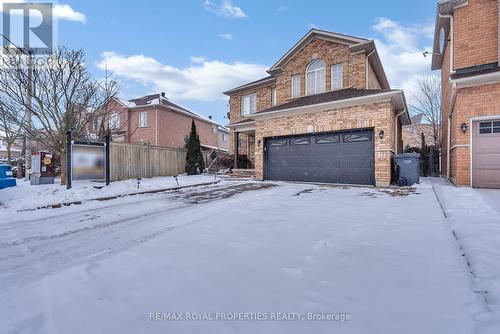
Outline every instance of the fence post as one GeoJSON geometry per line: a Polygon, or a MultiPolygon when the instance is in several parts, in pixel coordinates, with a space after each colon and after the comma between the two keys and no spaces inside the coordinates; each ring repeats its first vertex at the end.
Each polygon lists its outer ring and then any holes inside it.
{"type": "Polygon", "coordinates": [[[105,151],[105,169],[106,185],[107,187],[110,183],[110,135],[108,132],[105,137],[105,146],[106,144],[105,151]]]}
{"type": "Polygon", "coordinates": [[[71,189],[72,187],[72,173],[71,169],[72,167],[72,162],[71,160],[72,156],[71,152],[72,148],[72,131],[68,129],[67,133],[67,137],[66,158],[66,179],[67,177],[66,184],[66,189],[71,189]]]}

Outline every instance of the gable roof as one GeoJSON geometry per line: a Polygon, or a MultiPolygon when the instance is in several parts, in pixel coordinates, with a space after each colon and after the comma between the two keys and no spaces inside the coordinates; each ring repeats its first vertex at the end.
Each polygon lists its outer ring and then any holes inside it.
{"type": "Polygon", "coordinates": [[[304,36],[290,49],[267,71],[271,75],[280,71],[281,67],[288,61],[291,56],[301,49],[313,39],[315,38],[319,38],[343,44],[350,46],[370,41],[367,39],[343,34],[330,32],[313,28],[304,36]]]}
{"type": "Polygon", "coordinates": [[[311,41],[316,38],[343,44],[347,46],[352,53],[363,52],[367,53],[367,58],[375,73],[378,79],[382,89],[390,89],[390,85],[386,75],[374,41],[369,39],[332,32],[316,29],[312,29],[304,36],[290,49],[267,71],[271,75],[249,83],[223,92],[226,96],[247,89],[275,83],[275,75],[281,72],[283,67],[293,55],[298,52],[311,41]]]}
{"type": "MultiPolygon", "coordinates": [[[[173,102],[160,93],[161,94],[152,94],[128,100],[128,104],[123,108],[130,109],[134,109],[145,108],[155,106],[160,106],[165,108],[171,111],[179,113],[211,124],[220,127],[224,127],[223,125],[216,122],[210,118],[190,110],[180,105],[173,102]]],[[[120,102],[123,104],[123,102],[119,101],[120,102]]]]}

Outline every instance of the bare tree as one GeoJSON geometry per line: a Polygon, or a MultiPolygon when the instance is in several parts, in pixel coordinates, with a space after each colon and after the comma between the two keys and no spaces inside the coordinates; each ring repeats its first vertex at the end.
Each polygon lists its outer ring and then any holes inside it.
{"type": "Polygon", "coordinates": [[[0,92],[7,97],[19,108],[31,112],[32,116],[32,124],[27,124],[24,119],[17,117],[12,117],[29,139],[35,141],[61,157],[61,168],[62,172],[61,183],[65,183],[66,168],[65,164],[66,134],[69,129],[73,132],[73,137],[78,140],[93,139],[94,133],[93,129],[97,119],[103,119],[105,110],[104,105],[117,92],[118,86],[115,80],[97,80],[93,78],[85,64],[85,55],[83,50],[69,50],[65,48],[59,48],[45,58],[36,58],[32,78],[29,77],[28,70],[25,66],[27,55],[16,51],[6,50],[10,59],[0,70],[0,92]]]}
{"type": "Polygon", "coordinates": [[[23,128],[18,121],[24,122],[25,115],[22,109],[12,103],[6,98],[2,98],[0,101],[0,137],[5,143],[7,151],[7,160],[10,165],[12,161],[12,153],[11,155],[12,146],[18,138],[19,140],[23,128]]]}
{"type": "Polygon", "coordinates": [[[441,131],[440,123],[441,119],[441,88],[440,77],[431,75],[419,78],[415,89],[409,93],[409,104],[410,112],[417,114],[422,114],[423,121],[432,126],[432,134],[436,147],[440,147],[441,131]]]}

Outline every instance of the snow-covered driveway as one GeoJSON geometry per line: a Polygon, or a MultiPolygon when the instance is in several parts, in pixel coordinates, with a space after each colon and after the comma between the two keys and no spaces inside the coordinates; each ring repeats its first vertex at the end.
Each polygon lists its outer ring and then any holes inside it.
{"type": "Polygon", "coordinates": [[[280,183],[273,187],[263,188],[268,183],[240,183],[224,181],[217,185],[149,195],[142,195],[57,209],[12,213],[0,222],[0,333],[9,333],[353,333],[472,333],[474,329],[473,315],[481,310],[481,300],[471,289],[471,277],[430,187],[420,187],[415,193],[376,190],[369,188],[349,188],[280,183]],[[335,319],[307,320],[310,316],[319,317],[331,315],[335,319]],[[205,319],[187,320],[187,316],[205,319]],[[223,316],[234,320],[220,320],[223,316]]]}

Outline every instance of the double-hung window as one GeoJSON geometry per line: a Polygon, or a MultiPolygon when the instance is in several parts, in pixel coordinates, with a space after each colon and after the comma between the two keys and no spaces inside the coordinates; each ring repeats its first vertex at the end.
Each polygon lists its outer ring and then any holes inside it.
{"type": "Polygon", "coordinates": [[[319,59],[315,59],[307,66],[306,73],[306,77],[307,95],[312,95],[321,93],[325,92],[325,65],[323,61],[319,59]]]}
{"type": "Polygon", "coordinates": [[[257,97],[255,93],[251,94],[242,96],[241,101],[241,115],[245,116],[256,113],[257,105],[257,97]]]}
{"type": "Polygon", "coordinates": [[[293,75],[291,78],[291,96],[292,98],[296,98],[300,96],[300,90],[301,82],[300,75],[293,75]]]}
{"type": "Polygon", "coordinates": [[[338,90],[343,88],[343,64],[339,63],[341,64],[336,64],[332,66],[331,71],[331,80],[332,90],[338,90]]]}
{"type": "Polygon", "coordinates": [[[139,127],[144,128],[142,127],[147,127],[147,112],[140,112],[139,115],[139,127]]]}

